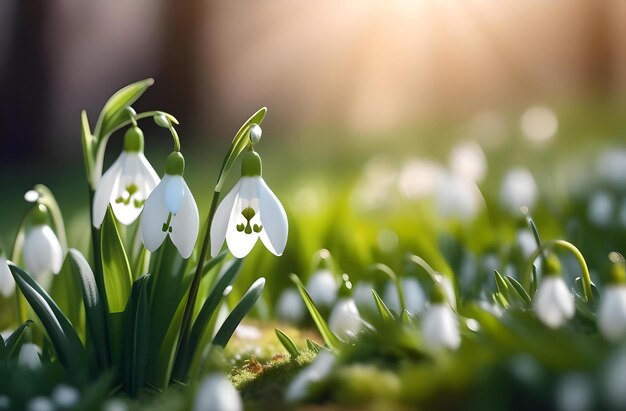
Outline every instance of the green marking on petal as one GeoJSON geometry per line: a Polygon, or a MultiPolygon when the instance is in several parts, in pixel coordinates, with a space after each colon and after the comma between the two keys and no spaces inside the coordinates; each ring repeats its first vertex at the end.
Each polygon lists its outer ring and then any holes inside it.
{"type": "Polygon", "coordinates": [[[168,213],[167,221],[162,225],[162,231],[172,233],[173,229],[173,227],[171,226],[172,212],[168,213]]]}
{"type": "Polygon", "coordinates": [[[246,220],[245,224],[243,223],[237,225],[236,228],[238,232],[244,232],[247,234],[252,234],[252,232],[258,233],[262,230],[262,226],[254,224],[254,228],[250,223],[251,220],[256,214],[255,210],[250,207],[246,207],[241,213],[246,220]]]}

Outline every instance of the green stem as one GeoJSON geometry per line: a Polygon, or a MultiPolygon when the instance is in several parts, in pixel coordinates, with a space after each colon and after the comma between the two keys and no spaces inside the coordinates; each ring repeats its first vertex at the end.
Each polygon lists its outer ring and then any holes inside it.
{"type": "Polygon", "coordinates": [[[413,262],[414,263],[423,269],[430,277],[433,282],[438,282],[437,277],[437,272],[422,258],[416,255],[409,255],[408,257],[409,261],[413,262]]]}
{"type": "Polygon", "coordinates": [[[170,124],[169,130],[171,134],[174,141],[174,151],[179,152],[180,152],[180,139],[177,132],[174,127],[170,124]]]}
{"type": "MultiPolygon", "coordinates": [[[[11,253],[11,261],[15,264],[19,264],[22,253],[23,244],[25,235],[24,233],[27,220],[30,212],[25,213],[20,222],[11,253]]],[[[18,325],[21,324],[27,320],[27,316],[28,306],[26,301],[19,288],[20,287],[16,287],[15,296],[18,325]]]]}

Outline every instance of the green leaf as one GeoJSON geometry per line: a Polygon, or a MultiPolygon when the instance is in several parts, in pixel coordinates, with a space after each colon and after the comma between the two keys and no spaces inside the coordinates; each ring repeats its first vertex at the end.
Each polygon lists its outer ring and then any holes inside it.
{"type": "Polygon", "coordinates": [[[508,275],[504,277],[510,286],[510,290],[514,290],[517,294],[523,301],[526,305],[530,305],[532,301],[531,298],[524,288],[517,280],[512,277],[508,275]]]}
{"type": "Polygon", "coordinates": [[[277,337],[283,346],[287,351],[290,355],[293,358],[297,357],[300,353],[297,347],[290,337],[280,330],[275,327],[275,332],[277,337]]]}
{"type": "Polygon", "coordinates": [[[87,114],[84,109],[81,113],[81,130],[83,153],[85,172],[87,174],[87,178],[93,189],[93,164],[95,159],[94,138],[91,131],[87,114]]]}
{"type": "Polygon", "coordinates": [[[150,324],[149,289],[150,274],[145,274],[136,281],[133,285],[131,299],[129,304],[125,313],[125,342],[124,346],[123,363],[125,368],[125,383],[127,391],[134,396],[145,383],[148,360],[148,347],[150,336],[149,332],[150,324]]]}
{"type": "Polygon", "coordinates": [[[139,99],[143,93],[147,90],[147,88],[154,84],[154,79],[149,78],[131,84],[117,91],[107,102],[104,106],[97,121],[94,135],[98,138],[106,135],[115,128],[117,124],[127,119],[125,109],[139,99]]]}
{"type": "Polygon", "coordinates": [[[129,262],[118,231],[110,206],[107,210],[101,229],[101,251],[105,288],[109,312],[115,313],[124,311],[131,291],[132,277],[129,262]]]}
{"type": "Polygon", "coordinates": [[[496,270],[494,270],[494,275],[497,291],[503,295],[503,296],[508,297],[509,291],[509,286],[500,273],[496,270]]]}
{"type": "Polygon", "coordinates": [[[23,339],[32,326],[34,321],[28,320],[21,325],[3,342],[4,352],[3,351],[4,358],[11,359],[17,359],[20,351],[23,339]]]}
{"type": "Polygon", "coordinates": [[[537,270],[536,265],[533,264],[531,270],[531,275],[530,296],[534,296],[537,290],[538,286],[537,270]]]}
{"type": "Polygon", "coordinates": [[[265,283],[265,278],[261,277],[254,282],[226,319],[214,337],[212,344],[218,346],[225,347],[237,327],[247,313],[251,310],[264,289],[265,283]]]}
{"type": "Polygon", "coordinates": [[[409,325],[413,323],[412,315],[411,315],[406,309],[402,311],[401,316],[402,321],[406,324],[410,324],[409,325]]]}
{"type": "Polygon", "coordinates": [[[219,304],[222,300],[225,289],[232,283],[240,271],[244,259],[235,259],[231,266],[225,272],[215,285],[201,309],[192,326],[186,346],[181,347],[177,357],[173,374],[175,379],[183,382],[186,378],[190,364],[199,346],[208,324],[219,304]]]}
{"type": "Polygon", "coordinates": [[[310,339],[307,338],[306,340],[307,348],[311,351],[315,353],[319,353],[321,349],[325,348],[310,339]]]}
{"type": "Polygon", "coordinates": [[[98,290],[93,272],[87,261],[81,253],[75,249],[70,249],[68,253],[71,261],[74,274],[78,279],[82,289],[83,301],[87,322],[86,320],[87,331],[90,336],[88,340],[92,343],[95,349],[100,369],[104,369],[108,367],[110,360],[110,355],[107,344],[108,336],[106,314],[106,309],[101,300],[98,290]]]}
{"type": "MultiPolygon", "coordinates": [[[[583,282],[582,277],[578,276],[580,277],[576,277],[575,282],[576,287],[584,297],[584,291],[584,286],[583,282]]],[[[593,297],[593,301],[599,301],[600,297],[600,294],[595,284],[592,281],[591,285],[591,288],[593,297]]]]}
{"type": "Polygon", "coordinates": [[[372,294],[375,301],[378,309],[382,318],[385,320],[394,320],[394,316],[379,296],[377,292],[373,289],[372,290],[372,294]]]}
{"type": "Polygon", "coordinates": [[[290,279],[295,284],[303,299],[307,308],[317,327],[326,345],[332,349],[335,349],[339,347],[341,343],[339,339],[332,331],[322,316],[299,278],[295,274],[291,274],[290,279]]]}
{"type": "Polygon", "coordinates": [[[77,334],[70,323],[56,304],[31,276],[15,265],[8,265],[18,286],[26,299],[42,323],[47,332],[54,347],[61,364],[70,370],[78,371],[82,369],[85,363],[86,355],[84,348],[77,334]]]}

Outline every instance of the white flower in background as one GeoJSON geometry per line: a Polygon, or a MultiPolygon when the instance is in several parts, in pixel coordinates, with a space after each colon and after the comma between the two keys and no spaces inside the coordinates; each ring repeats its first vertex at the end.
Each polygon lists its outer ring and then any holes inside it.
{"type": "Polygon", "coordinates": [[[483,310],[488,312],[496,317],[501,318],[504,313],[501,307],[497,304],[493,303],[483,300],[479,300],[478,302],[478,306],[483,310]]]}
{"type": "Polygon", "coordinates": [[[55,411],[56,408],[51,399],[43,396],[36,396],[28,401],[26,408],[26,411],[55,411]]]}
{"type": "Polygon", "coordinates": [[[560,378],[556,387],[556,399],[557,409],[561,411],[586,411],[596,409],[593,407],[594,397],[594,383],[589,376],[582,373],[570,373],[560,378]]]}
{"type": "Polygon", "coordinates": [[[159,248],[168,234],[182,257],[186,259],[190,257],[197,239],[199,228],[199,213],[194,197],[183,177],[185,163],[182,154],[174,152],[169,155],[166,164],[165,176],[148,197],[146,201],[140,222],[142,238],[147,249],[152,252],[159,248]]]}
{"type": "Polygon", "coordinates": [[[471,141],[467,141],[457,144],[451,151],[449,157],[449,162],[451,170],[456,175],[478,184],[483,181],[487,173],[487,159],[481,147],[475,142],[471,141]]]}
{"type": "Polygon", "coordinates": [[[616,205],[611,195],[604,191],[598,191],[591,196],[588,206],[588,217],[591,222],[597,226],[602,227],[606,227],[611,224],[613,220],[613,216],[616,205]]]}
{"type": "Polygon", "coordinates": [[[15,290],[16,284],[8,265],[9,261],[4,257],[0,257],[0,295],[6,298],[11,296],[15,290]]]}
{"type": "Polygon", "coordinates": [[[200,383],[194,401],[192,411],[239,411],[243,410],[243,403],[239,393],[225,375],[217,373],[207,375],[200,383]]]}
{"type": "Polygon", "coordinates": [[[543,143],[548,141],[554,137],[558,129],[558,119],[553,110],[545,106],[538,105],[529,108],[522,114],[520,125],[522,131],[525,137],[532,142],[537,143],[543,143]]]}
{"type": "Polygon", "coordinates": [[[598,327],[602,335],[608,340],[613,341],[617,341],[626,336],[626,284],[610,284],[605,290],[600,300],[600,304],[597,317],[598,327]]]}
{"type": "Polygon", "coordinates": [[[35,344],[31,343],[24,343],[21,348],[19,354],[18,359],[18,363],[20,366],[32,369],[38,369],[41,365],[41,360],[39,354],[39,348],[35,344]]]}
{"type": "Polygon", "coordinates": [[[217,256],[225,240],[232,254],[238,258],[243,258],[250,252],[259,237],[268,250],[278,256],[282,255],[287,242],[288,230],[288,220],[283,206],[261,177],[261,159],[255,151],[249,151],[244,157],[242,163],[242,177],[236,185],[226,196],[217,208],[211,227],[211,256],[217,256]]]}
{"type": "MultiPolygon", "coordinates": [[[[415,278],[409,277],[405,277],[400,279],[402,286],[405,305],[408,312],[412,314],[416,314],[422,311],[426,303],[426,296],[420,284],[415,278]]],[[[388,281],[385,287],[383,295],[383,299],[386,305],[397,313],[401,313],[400,300],[397,288],[393,281],[388,281]]],[[[370,292],[370,298],[372,298],[371,291],[370,292]]]]}
{"type": "Polygon", "coordinates": [[[59,384],[53,389],[51,396],[54,403],[63,409],[68,409],[76,406],[80,399],[80,395],[79,391],[75,388],[71,386],[64,384],[59,384]]]}
{"type": "Polygon", "coordinates": [[[285,400],[292,402],[301,401],[305,399],[309,393],[311,385],[323,380],[331,372],[336,360],[335,356],[330,352],[326,350],[321,350],[317,357],[312,363],[297,374],[287,389],[285,395],[285,400]]]}
{"type": "Polygon", "coordinates": [[[288,288],[281,293],[277,302],[276,309],[276,314],[279,319],[293,324],[297,324],[301,322],[305,314],[305,307],[301,296],[297,290],[293,288],[288,288]]]}
{"type": "Polygon", "coordinates": [[[428,160],[418,158],[414,158],[407,161],[400,170],[397,183],[400,191],[405,198],[412,200],[418,200],[430,196],[434,193],[439,176],[445,172],[444,168],[438,163],[428,160]]]}
{"type": "Polygon", "coordinates": [[[339,299],[333,308],[328,321],[329,326],[333,332],[342,340],[349,340],[354,339],[363,326],[364,322],[360,315],[353,298],[349,297],[344,297],[339,299]]]}
{"type": "Polygon", "coordinates": [[[544,276],[540,283],[533,301],[533,308],[540,321],[550,328],[558,328],[568,320],[574,317],[575,312],[575,308],[573,296],[567,286],[561,275],[560,264],[555,256],[549,256],[546,262],[546,268],[544,276]]]}
{"type": "Polygon", "coordinates": [[[537,185],[533,176],[526,168],[513,168],[507,172],[503,180],[500,193],[500,201],[503,208],[516,215],[520,213],[520,208],[523,207],[533,208],[539,196],[537,185]]]}
{"type": "Polygon", "coordinates": [[[131,127],[126,133],[124,139],[124,149],[118,158],[99,180],[95,191],[93,203],[93,226],[99,228],[102,224],[109,203],[113,212],[121,224],[128,225],[134,222],[140,214],[147,198],[159,182],[159,177],[143,154],[144,144],[143,132],[138,127],[131,127]]]}
{"type": "Polygon", "coordinates": [[[434,279],[442,288],[445,294],[446,300],[450,305],[454,309],[456,309],[456,295],[454,286],[450,278],[439,273],[436,273],[434,279]]]}
{"type": "Polygon", "coordinates": [[[621,188],[626,187],[626,179],[623,177],[626,176],[626,148],[611,148],[604,151],[599,157],[597,163],[597,171],[600,178],[616,187],[621,188]]]}
{"type": "MultiPolygon", "coordinates": [[[[529,229],[524,228],[517,231],[516,236],[516,242],[521,250],[524,257],[528,258],[535,252],[537,248],[537,244],[533,234],[529,229]]],[[[535,262],[541,261],[540,259],[535,262]]]]}
{"type": "Polygon", "coordinates": [[[375,312],[377,308],[375,301],[372,294],[372,289],[374,289],[374,285],[370,282],[366,281],[358,281],[353,287],[353,298],[359,310],[363,310],[369,312],[375,312]]]}
{"type": "Polygon", "coordinates": [[[621,410],[626,409],[626,390],[624,390],[624,381],[626,381],[626,349],[621,348],[609,356],[605,362],[599,386],[601,389],[606,403],[614,410],[621,410]]]}
{"type": "Polygon", "coordinates": [[[444,348],[456,350],[461,344],[458,319],[447,300],[445,291],[440,283],[433,284],[433,291],[431,297],[431,304],[427,307],[426,312],[422,320],[422,336],[425,345],[432,349],[439,349],[444,348]]]}
{"type": "Polygon", "coordinates": [[[484,202],[482,195],[474,182],[453,173],[447,172],[440,175],[437,181],[436,192],[436,203],[438,214],[443,217],[452,218],[457,218],[465,221],[470,220],[476,216],[484,202]]]}
{"type": "Polygon", "coordinates": [[[56,235],[48,224],[48,211],[44,205],[39,204],[33,210],[33,226],[26,231],[23,247],[23,260],[28,271],[35,277],[40,277],[49,273],[58,274],[61,269],[64,258],[62,247],[56,235]]]}
{"type": "Polygon", "coordinates": [[[335,301],[337,297],[337,293],[339,289],[339,285],[337,277],[328,269],[321,269],[314,272],[307,282],[306,288],[310,296],[317,306],[326,307],[330,307],[335,301]]]}

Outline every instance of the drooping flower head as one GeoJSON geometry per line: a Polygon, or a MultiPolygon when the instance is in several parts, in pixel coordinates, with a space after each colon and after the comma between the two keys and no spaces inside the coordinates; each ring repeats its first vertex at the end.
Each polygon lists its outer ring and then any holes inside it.
{"type": "Polygon", "coordinates": [[[425,345],[436,350],[444,348],[451,349],[457,349],[461,343],[458,320],[450,304],[447,300],[446,292],[443,285],[437,281],[433,286],[430,298],[430,304],[427,309],[422,322],[422,335],[425,345]]]}
{"type": "Polygon", "coordinates": [[[259,238],[269,251],[278,256],[282,255],[286,244],[288,233],[288,223],[285,211],[281,203],[267,185],[262,177],[262,165],[260,156],[252,149],[245,154],[242,163],[242,177],[235,186],[225,197],[216,210],[211,226],[211,256],[217,256],[225,240],[232,254],[238,258],[243,258],[249,253],[259,238]]]}
{"type": "Polygon", "coordinates": [[[352,284],[348,275],[344,273],[341,277],[342,281],[339,291],[339,298],[335,304],[331,312],[328,320],[328,324],[332,331],[342,340],[350,340],[354,339],[365,325],[365,321],[363,320],[352,296],[352,284]]]}
{"type": "Polygon", "coordinates": [[[615,342],[626,337],[626,276],[623,257],[617,253],[613,252],[610,256],[612,263],[611,277],[601,297],[597,318],[597,323],[600,333],[609,341],[615,342]]]}
{"type": "Polygon", "coordinates": [[[183,177],[185,163],[184,158],[180,152],[174,152],[169,155],[166,164],[166,170],[162,180],[147,198],[141,218],[140,224],[143,241],[146,248],[152,252],[158,249],[168,235],[184,259],[189,258],[195,245],[199,229],[199,213],[194,197],[183,177]]]}
{"type": "Polygon", "coordinates": [[[134,126],[127,131],[124,137],[124,149],[118,158],[102,176],[97,184],[93,202],[93,225],[97,228],[101,227],[109,203],[117,219],[124,225],[128,225],[134,222],[141,212],[148,196],[159,182],[159,177],[143,154],[144,146],[144,139],[143,132],[138,127],[134,126]]]}
{"type": "Polygon", "coordinates": [[[0,252],[0,293],[3,297],[7,298],[11,296],[15,290],[16,283],[11,273],[9,266],[9,262],[0,252]]]}
{"type": "Polygon", "coordinates": [[[56,235],[49,225],[48,209],[42,204],[37,204],[32,212],[32,216],[33,226],[26,231],[23,248],[23,258],[26,268],[33,276],[38,277],[51,273],[58,274],[61,269],[64,257],[61,245],[56,235]]]}
{"type": "Polygon", "coordinates": [[[557,256],[551,255],[546,260],[546,267],[544,275],[533,301],[533,308],[537,316],[543,324],[551,328],[557,328],[573,317],[575,313],[575,307],[573,297],[561,275],[561,269],[557,256]]]}

